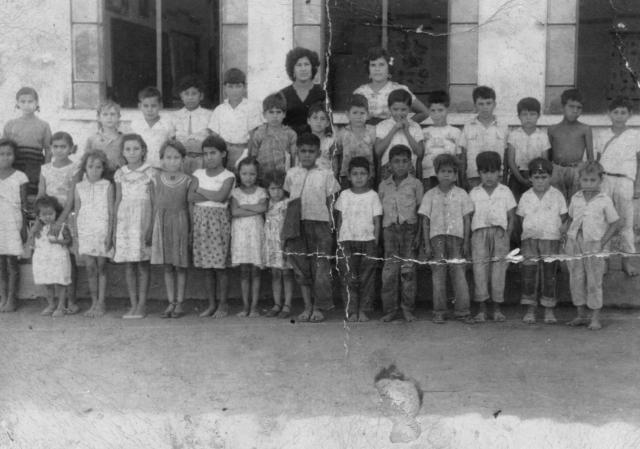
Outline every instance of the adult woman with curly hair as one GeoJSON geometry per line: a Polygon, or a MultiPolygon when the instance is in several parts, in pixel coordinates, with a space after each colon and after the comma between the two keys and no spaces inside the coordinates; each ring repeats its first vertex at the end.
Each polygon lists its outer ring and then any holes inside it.
{"type": "Polygon", "coordinates": [[[292,84],[281,90],[287,102],[287,109],[284,124],[292,128],[298,135],[309,130],[307,123],[307,113],[310,106],[315,103],[320,102],[324,102],[326,98],[326,93],[320,84],[314,84],[314,79],[320,65],[320,60],[318,54],[314,51],[301,47],[297,47],[288,52],[286,59],[286,70],[289,77],[292,80],[292,84]]]}

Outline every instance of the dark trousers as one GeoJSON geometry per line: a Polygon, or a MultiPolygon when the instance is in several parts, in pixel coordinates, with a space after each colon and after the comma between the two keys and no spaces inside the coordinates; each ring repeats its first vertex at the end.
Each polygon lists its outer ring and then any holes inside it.
{"type": "Polygon", "coordinates": [[[373,259],[377,256],[377,245],[374,239],[370,241],[344,241],[339,243],[339,255],[343,257],[339,260],[339,267],[343,280],[343,286],[342,291],[344,304],[348,314],[349,315],[360,312],[371,311],[375,288],[375,276],[377,265],[377,260],[373,259]]]}
{"type": "Polygon", "coordinates": [[[526,305],[538,305],[538,287],[539,279],[542,278],[540,283],[541,289],[540,304],[545,307],[554,307],[556,304],[556,282],[558,266],[558,261],[546,262],[539,260],[542,257],[559,254],[560,248],[560,242],[556,240],[526,239],[522,241],[521,251],[525,259],[521,265],[522,291],[521,304],[526,305]]]}
{"type": "Polygon", "coordinates": [[[385,260],[382,273],[382,290],[381,294],[384,314],[398,310],[399,305],[403,310],[412,311],[415,303],[416,289],[416,272],[415,263],[404,259],[415,259],[415,252],[413,245],[417,230],[417,224],[393,224],[383,229],[385,260]],[[398,297],[401,289],[401,299],[399,304],[398,297]]]}

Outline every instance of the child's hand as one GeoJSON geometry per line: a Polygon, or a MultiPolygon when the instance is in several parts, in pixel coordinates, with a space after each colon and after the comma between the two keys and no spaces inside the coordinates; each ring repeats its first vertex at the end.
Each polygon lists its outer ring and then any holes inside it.
{"type": "Polygon", "coordinates": [[[462,252],[463,258],[468,259],[472,258],[471,257],[471,246],[469,241],[467,240],[466,239],[463,243],[462,252]]]}
{"type": "Polygon", "coordinates": [[[104,241],[105,251],[105,252],[109,252],[111,249],[113,245],[113,239],[107,236],[104,241]]]}
{"type": "Polygon", "coordinates": [[[145,235],[145,245],[147,246],[151,246],[152,242],[152,228],[150,227],[146,230],[145,235]]]}
{"type": "Polygon", "coordinates": [[[425,258],[426,260],[430,260],[432,257],[433,256],[432,249],[431,245],[428,243],[424,245],[424,250],[425,258]]]}
{"type": "Polygon", "coordinates": [[[414,239],[412,243],[412,249],[416,250],[419,249],[421,241],[420,235],[417,234],[414,239]]]}

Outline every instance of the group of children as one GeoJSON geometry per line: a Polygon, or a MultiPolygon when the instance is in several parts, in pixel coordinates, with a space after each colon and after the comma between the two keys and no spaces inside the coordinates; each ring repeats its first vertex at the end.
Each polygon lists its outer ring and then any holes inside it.
{"type": "MultiPolygon", "coordinates": [[[[8,122],[0,146],[0,272],[2,301],[0,311],[14,311],[19,257],[24,255],[23,240],[33,251],[34,283],[46,285],[48,305],[42,314],[57,316],[80,311],[75,299],[76,255],[87,268],[92,305],[85,315],[94,317],[105,314],[106,262],[124,263],[131,307],[123,318],[145,317],[150,264],[162,265],[169,304],[162,317],[182,317],[188,266],[210,270],[209,305],[201,316],[227,316],[228,266],[239,266],[243,307],[238,316],[258,316],[261,268],[271,269],[274,304],[266,316],[290,317],[294,278],[300,288],[305,307],[298,320],[318,322],[333,308],[332,279],[333,260],[342,279],[346,318],[350,321],[367,321],[375,295],[379,246],[384,248],[381,288],[384,321],[394,320],[400,311],[407,321],[414,320],[417,258],[428,262],[433,278],[434,323],[443,323],[447,315],[446,270],[453,280],[455,317],[469,323],[486,321],[488,299],[493,302],[492,319],[502,322],[507,255],[515,243],[522,249],[522,304],[528,306],[523,321],[535,323],[538,302],[544,309],[544,322],[553,324],[559,254],[568,260],[572,298],[579,315],[568,324],[601,328],[603,258],[597,256],[620,229],[623,251],[634,254],[632,198],[640,191],[637,175],[637,132],[626,128],[632,105],[619,98],[610,103],[611,128],[596,146],[599,162],[595,161],[590,128],[577,120],[583,103],[578,90],[563,92],[564,119],[546,132],[537,127],[541,103],[526,97],[516,107],[522,126],[508,133],[495,120],[496,95],[490,87],[479,86],[472,93],[478,115],[461,130],[447,124],[448,94],[436,91],[429,96],[428,110],[433,125],[423,129],[408,117],[413,97],[405,88],[390,91],[387,101],[390,117],[371,126],[367,97],[354,93],[346,110],[349,124],[334,134],[324,104],[313,105],[308,112],[309,132],[297,133],[282,123],[288,106],[282,93],[267,95],[260,110],[245,98],[246,77],[240,70],[231,69],[224,75],[225,102],[212,112],[200,107],[204,91],[196,78],[186,78],[177,89],[185,107],[169,116],[161,115],[161,93],[155,88],[144,88],[139,95],[140,118],[131,123],[132,134],[119,133],[119,105],[108,101],[98,108],[99,131],[89,139],[80,161],[72,160],[75,146],[69,133],[51,133],[47,124],[35,116],[39,99],[33,88],[20,89],[16,100],[23,117],[8,122]],[[471,315],[469,290],[465,272],[471,262],[478,313],[471,315]],[[26,233],[27,195],[35,194],[35,225],[26,233]]],[[[636,274],[625,258],[625,272],[636,274]]]]}

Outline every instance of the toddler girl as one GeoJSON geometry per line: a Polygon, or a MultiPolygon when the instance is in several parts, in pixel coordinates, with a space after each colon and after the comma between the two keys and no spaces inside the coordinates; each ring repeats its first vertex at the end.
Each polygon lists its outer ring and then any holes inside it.
{"type": "Polygon", "coordinates": [[[287,174],[283,171],[275,171],[266,176],[266,183],[269,195],[269,206],[266,213],[264,229],[263,259],[265,266],[271,269],[272,279],[272,289],[274,301],[274,306],[266,314],[269,318],[277,315],[280,319],[290,317],[293,288],[293,273],[292,268],[286,260],[283,250],[283,243],[281,239],[281,233],[285,218],[288,200],[283,189],[284,181],[287,174]],[[282,288],[284,284],[284,306],[282,302],[282,288]]]}
{"type": "Polygon", "coordinates": [[[89,138],[84,151],[97,150],[101,150],[106,154],[108,161],[108,166],[104,176],[108,180],[113,180],[114,174],[117,169],[126,163],[122,156],[121,150],[123,135],[118,130],[120,115],[120,106],[114,102],[109,100],[100,104],[97,110],[98,132],[89,138]]]}
{"type": "Polygon", "coordinates": [[[122,155],[126,161],[126,165],[118,169],[114,176],[114,180],[116,188],[115,211],[115,253],[113,259],[116,263],[126,263],[126,277],[131,305],[131,309],[122,317],[126,319],[134,319],[143,318],[146,313],[146,300],[149,284],[149,267],[151,235],[152,227],[151,186],[153,170],[145,161],[146,151],[146,145],[143,139],[137,134],[127,134],[122,137],[122,155]]]}
{"type": "Polygon", "coordinates": [[[217,136],[209,136],[202,143],[204,169],[196,169],[193,174],[193,185],[188,195],[189,202],[194,204],[192,213],[193,239],[193,263],[195,267],[214,270],[210,279],[210,288],[208,294],[209,306],[199,317],[207,317],[213,314],[213,318],[220,318],[227,315],[227,288],[228,280],[226,270],[228,263],[230,235],[230,224],[228,202],[230,194],[235,182],[235,174],[225,169],[226,145],[223,139],[217,136]],[[216,309],[216,296],[220,299],[216,309]],[[216,295],[216,280],[218,288],[218,295],[216,295]]]}
{"type": "Polygon", "coordinates": [[[16,308],[16,299],[19,271],[18,258],[23,252],[22,243],[24,239],[26,222],[23,212],[26,204],[27,186],[28,180],[26,175],[22,172],[13,168],[14,160],[18,147],[14,141],[7,139],[0,139],[0,312],[13,312],[16,308]]]}
{"type": "Polygon", "coordinates": [[[105,294],[107,279],[105,267],[107,260],[112,254],[112,232],[114,201],[114,187],[104,176],[108,165],[107,156],[100,150],[91,150],[82,157],[80,168],[80,175],[84,178],[75,185],[73,200],[77,230],[77,251],[87,269],[87,276],[92,303],[90,308],[84,315],[88,317],[99,317],[105,314],[105,294]]]}
{"type": "Polygon", "coordinates": [[[240,317],[259,317],[257,306],[260,291],[261,269],[264,263],[262,257],[263,229],[264,224],[263,215],[266,211],[268,196],[266,190],[256,184],[258,177],[258,163],[255,158],[250,157],[239,161],[238,170],[241,185],[233,190],[231,194],[231,205],[232,225],[231,246],[232,266],[241,265],[241,286],[244,309],[236,315],[240,317]],[[249,303],[249,296],[251,292],[251,303],[249,303]]]}
{"type": "Polygon", "coordinates": [[[316,162],[316,166],[324,169],[331,170],[338,177],[338,165],[335,156],[335,140],[332,134],[328,115],[322,103],[318,103],[313,105],[309,108],[307,121],[310,127],[312,133],[319,137],[320,141],[320,154],[316,162]]]}
{"type": "Polygon", "coordinates": [[[178,318],[184,315],[183,305],[186,281],[186,269],[188,265],[190,225],[188,203],[188,194],[191,184],[191,177],[181,172],[183,160],[186,154],[186,149],[178,140],[169,140],[160,147],[159,154],[163,170],[157,171],[153,178],[153,206],[154,216],[151,255],[151,264],[164,264],[164,279],[169,305],[161,315],[162,318],[178,318]]]}
{"type": "Polygon", "coordinates": [[[66,225],[62,226],[58,232],[53,232],[56,220],[62,211],[62,207],[55,197],[44,195],[36,200],[35,207],[36,217],[42,226],[34,227],[30,238],[30,242],[34,249],[32,260],[32,265],[34,284],[45,285],[47,292],[47,306],[40,314],[56,317],[64,316],[66,312],[66,291],[71,282],[71,268],[68,247],[71,242],[71,235],[66,225]],[[56,296],[58,300],[57,308],[55,301],[56,296]]]}
{"type": "MultiPolygon", "coordinates": [[[[51,139],[51,162],[42,166],[40,174],[38,190],[38,198],[46,195],[55,197],[64,208],[58,219],[54,232],[58,231],[65,222],[73,237],[73,217],[70,213],[73,206],[73,183],[78,167],[69,157],[76,149],[72,138],[67,132],[55,132],[51,139]]],[[[72,251],[70,255],[71,267],[71,281],[67,293],[68,307],[66,313],[71,314],[78,313],[79,309],[76,303],[76,293],[77,265],[72,251]]]]}
{"type": "Polygon", "coordinates": [[[14,165],[16,169],[25,173],[28,179],[27,194],[32,195],[37,195],[40,169],[45,160],[50,159],[49,148],[51,141],[51,131],[48,123],[38,118],[35,114],[39,109],[39,99],[37,91],[30,87],[22,87],[16,94],[16,109],[20,109],[21,117],[10,120],[5,124],[3,137],[15,141],[18,148],[16,152],[14,165]]]}

